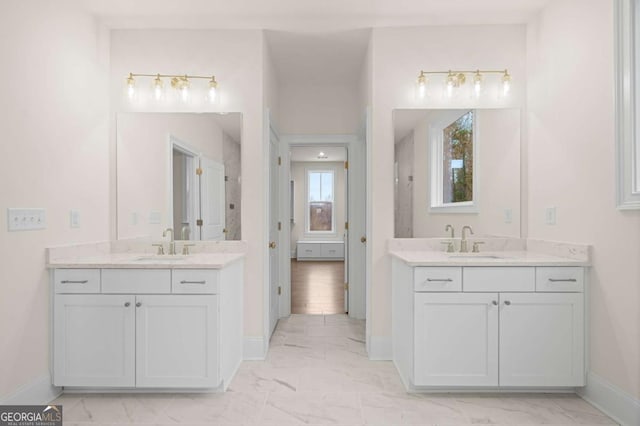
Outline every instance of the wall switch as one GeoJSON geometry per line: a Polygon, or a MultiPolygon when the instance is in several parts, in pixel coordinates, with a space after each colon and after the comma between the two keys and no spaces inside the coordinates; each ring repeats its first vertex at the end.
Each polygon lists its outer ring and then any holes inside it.
{"type": "Polygon", "coordinates": [[[162,217],[161,212],[157,211],[151,211],[149,217],[149,224],[159,224],[161,223],[161,219],[162,217]]]}
{"type": "Polygon", "coordinates": [[[508,224],[512,223],[513,218],[513,214],[512,209],[504,209],[504,223],[508,224]]]}
{"type": "Polygon", "coordinates": [[[73,228],[79,228],[80,226],[80,214],[79,210],[72,209],[71,211],[70,209],[70,227],[73,228]]]}
{"type": "Polygon", "coordinates": [[[556,223],[556,207],[547,207],[545,210],[545,223],[548,225],[555,225],[556,223]]]}
{"type": "Polygon", "coordinates": [[[133,225],[137,225],[138,223],[138,213],[136,212],[132,212],[130,218],[130,224],[133,225]]]}
{"type": "Polygon", "coordinates": [[[46,216],[45,209],[41,208],[7,208],[8,231],[24,231],[31,230],[46,229],[46,216]]]}

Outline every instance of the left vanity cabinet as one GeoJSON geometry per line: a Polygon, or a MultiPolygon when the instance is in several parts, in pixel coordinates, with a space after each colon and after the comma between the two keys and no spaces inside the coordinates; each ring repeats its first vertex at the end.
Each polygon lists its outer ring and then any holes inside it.
{"type": "Polygon", "coordinates": [[[57,386],[90,388],[225,389],[242,360],[242,261],[237,261],[222,269],[54,269],[53,274],[53,384],[57,386]]]}

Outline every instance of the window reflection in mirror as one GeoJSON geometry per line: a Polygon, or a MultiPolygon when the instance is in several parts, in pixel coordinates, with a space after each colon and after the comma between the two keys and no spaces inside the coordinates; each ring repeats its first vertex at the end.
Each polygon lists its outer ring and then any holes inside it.
{"type": "Polygon", "coordinates": [[[240,161],[242,116],[238,113],[221,114],[213,113],[122,113],[117,118],[117,234],[119,239],[145,237],[159,239],[166,228],[172,228],[176,240],[239,240],[241,236],[240,219],[241,165],[240,161]]]}
{"type": "Polygon", "coordinates": [[[443,171],[442,182],[442,198],[437,205],[465,202],[473,201],[473,118],[474,114],[473,111],[469,111],[444,128],[442,141],[443,145],[442,152],[443,171]]]}

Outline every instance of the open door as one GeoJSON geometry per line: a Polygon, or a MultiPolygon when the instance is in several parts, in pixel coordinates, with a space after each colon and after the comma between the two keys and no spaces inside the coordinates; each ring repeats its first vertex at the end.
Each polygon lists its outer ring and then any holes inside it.
{"type": "Polygon", "coordinates": [[[279,251],[277,247],[279,243],[279,171],[281,163],[279,159],[279,142],[277,134],[270,125],[269,130],[269,242],[269,335],[271,335],[275,329],[279,316],[279,303],[281,291],[279,281],[279,251]]]}
{"type": "Polygon", "coordinates": [[[220,163],[205,157],[200,157],[200,218],[201,240],[225,240],[225,178],[224,165],[220,163]]]}

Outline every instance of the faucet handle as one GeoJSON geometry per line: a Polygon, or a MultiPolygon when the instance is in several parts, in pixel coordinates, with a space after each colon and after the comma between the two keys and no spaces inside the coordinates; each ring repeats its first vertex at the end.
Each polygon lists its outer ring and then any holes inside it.
{"type": "Polygon", "coordinates": [[[478,241],[474,241],[476,242],[473,242],[472,252],[475,253],[479,253],[479,245],[481,244],[485,244],[485,242],[478,241]]]}
{"type": "Polygon", "coordinates": [[[449,242],[444,241],[446,242],[441,242],[441,244],[447,244],[446,252],[448,253],[452,253],[455,251],[453,241],[447,241],[449,242]]]}
{"type": "Polygon", "coordinates": [[[158,244],[151,244],[153,245],[151,246],[158,247],[157,254],[158,255],[164,255],[164,248],[162,243],[158,244]]]}
{"type": "Polygon", "coordinates": [[[189,249],[189,247],[192,247],[196,245],[192,243],[186,243],[183,245],[182,254],[184,255],[188,255],[190,254],[189,249]]]}

